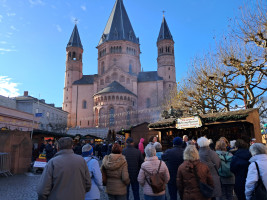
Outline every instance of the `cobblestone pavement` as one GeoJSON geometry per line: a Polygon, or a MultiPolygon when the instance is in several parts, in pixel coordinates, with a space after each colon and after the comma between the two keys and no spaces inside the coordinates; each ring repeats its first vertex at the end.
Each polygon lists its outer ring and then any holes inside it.
{"type": "MultiPolygon", "coordinates": [[[[40,174],[26,173],[26,174],[10,176],[11,177],[0,177],[0,200],[36,200],[37,198],[36,187],[40,178],[40,174]]],[[[101,194],[101,200],[108,200],[108,199],[107,195],[103,192],[101,194]]],[[[141,186],[140,189],[140,199],[143,200],[143,192],[141,186]]],[[[133,200],[132,190],[131,192],[130,190],[130,200],[133,200]]]]}

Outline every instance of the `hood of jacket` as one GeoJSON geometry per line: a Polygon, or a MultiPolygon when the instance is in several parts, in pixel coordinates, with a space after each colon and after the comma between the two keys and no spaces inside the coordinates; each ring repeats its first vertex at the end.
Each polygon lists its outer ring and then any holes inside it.
{"type": "Polygon", "coordinates": [[[253,162],[259,161],[264,162],[266,162],[267,164],[267,154],[259,154],[257,155],[256,155],[252,157],[250,157],[252,158],[248,161],[252,163],[253,162]]]}
{"type": "Polygon", "coordinates": [[[109,170],[114,170],[119,169],[122,165],[126,164],[126,160],[124,156],[121,154],[115,154],[111,153],[111,154],[104,157],[103,162],[104,167],[109,170]]]}
{"type": "Polygon", "coordinates": [[[143,143],[144,142],[144,138],[141,138],[140,141],[140,143],[143,143]]]}
{"type": "Polygon", "coordinates": [[[186,160],[184,161],[185,165],[185,168],[190,169],[192,169],[200,163],[200,160],[190,161],[186,160]]]}
{"type": "Polygon", "coordinates": [[[251,157],[251,155],[248,149],[239,149],[235,152],[234,156],[235,156],[241,159],[245,160],[249,160],[251,157]]]}

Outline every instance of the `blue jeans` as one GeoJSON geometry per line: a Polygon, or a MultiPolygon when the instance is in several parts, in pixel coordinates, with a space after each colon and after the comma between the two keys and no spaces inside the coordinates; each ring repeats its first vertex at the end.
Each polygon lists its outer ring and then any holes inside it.
{"type": "Polygon", "coordinates": [[[168,183],[168,191],[170,196],[170,200],[177,200],[177,190],[176,183],[172,184],[174,183],[168,183]]]}
{"type": "Polygon", "coordinates": [[[130,183],[127,187],[127,200],[129,200],[129,194],[130,184],[133,192],[134,200],[140,200],[139,191],[139,182],[137,181],[133,181],[135,182],[130,182],[130,183]]]}
{"type": "Polygon", "coordinates": [[[147,200],[165,200],[165,194],[163,195],[157,196],[153,196],[145,195],[144,193],[144,199],[147,200]]]}

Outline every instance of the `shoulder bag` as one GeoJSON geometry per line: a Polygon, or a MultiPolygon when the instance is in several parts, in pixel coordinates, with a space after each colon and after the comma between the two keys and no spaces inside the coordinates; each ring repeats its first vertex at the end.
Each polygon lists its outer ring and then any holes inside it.
{"type": "Polygon", "coordinates": [[[195,165],[193,169],[197,182],[198,183],[201,194],[206,198],[210,198],[212,197],[214,188],[205,183],[201,182],[196,170],[196,166],[195,165]]]}
{"type": "Polygon", "coordinates": [[[256,168],[257,168],[258,178],[257,186],[255,188],[253,192],[252,197],[251,199],[254,200],[267,200],[267,192],[262,180],[257,162],[255,162],[256,168]]]}

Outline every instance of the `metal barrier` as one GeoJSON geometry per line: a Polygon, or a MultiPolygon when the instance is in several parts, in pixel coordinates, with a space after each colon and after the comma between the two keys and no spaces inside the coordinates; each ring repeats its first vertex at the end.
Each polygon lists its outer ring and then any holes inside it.
{"type": "Polygon", "coordinates": [[[11,172],[10,171],[10,158],[8,153],[1,153],[0,151],[0,175],[10,176],[8,175],[12,176],[11,172]]]}

